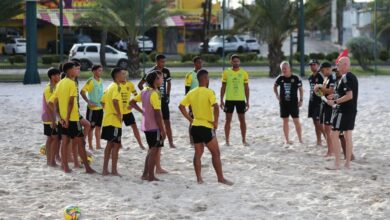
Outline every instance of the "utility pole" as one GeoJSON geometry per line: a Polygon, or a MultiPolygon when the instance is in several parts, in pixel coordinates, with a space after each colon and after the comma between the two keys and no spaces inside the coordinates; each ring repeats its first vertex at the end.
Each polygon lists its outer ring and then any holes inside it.
{"type": "Polygon", "coordinates": [[[223,65],[222,67],[224,71],[225,69],[225,30],[226,26],[225,28],[226,10],[226,0],[223,0],[222,5],[222,11],[223,15],[222,22],[222,39],[223,43],[222,52],[223,65]]]}
{"type": "Polygon", "coordinates": [[[37,9],[37,4],[36,0],[26,0],[26,57],[26,70],[23,83],[26,84],[36,84],[40,83],[40,79],[37,66],[37,9]]]}
{"type": "Polygon", "coordinates": [[[374,74],[377,75],[377,60],[378,56],[377,58],[378,53],[377,48],[377,0],[374,0],[374,38],[375,42],[374,49],[374,74]]]}
{"type": "Polygon", "coordinates": [[[299,0],[300,3],[299,8],[300,21],[299,24],[299,32],[300,40],[299,38],[300,44],[299,42],[300,50],[300,76],[303,77],[305,76],[305,59],[304,40],[304,5],[303,0],[299,0]]]}
{"type": "Polygon", "coordinates": [[[63,22],[63,1],[61,0],[59,2],[59,13],[60,35],[60,62],[63,62],[64,58],[64,39],[63,22]]]}

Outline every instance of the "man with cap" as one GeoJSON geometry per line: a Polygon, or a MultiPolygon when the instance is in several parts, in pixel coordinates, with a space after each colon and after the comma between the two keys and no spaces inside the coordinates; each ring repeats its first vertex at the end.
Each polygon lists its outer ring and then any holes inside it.
{"type": "Polygon", "coordinates": [[[321,97],[316,94],[314,90],[315,85],[318,84],[323,84],[324,78],[322,74],[319,70],[319,63],[317,59],[311,59],[309,63],[310,69],[312,73],[310,77],[308,78],[310,86],[310,97],[308,111],[308,118],[312,118],[315,129],[317,141],[317,145],[321,145],[321,135],[323,134],[323,130],[320,124],[320,115],[321,97]]]}
{"type": "Polygon", "coordinates": [[[325,157],[331,156],[333,151],[332,149],[331,128],[332,107],[327,104],[327,96],[334,94],[334,88],[336,77],[332,72],[332,65],[328,62],[323,62],[320,67],[320,72],[324,75],[324,80],[323,84],[319,84],[315,85],[314,90],[314,94],[321,94],[321,98],[322,100],[320,108],[320,123],[325,134],[328,149],[327,153],[325,157]]]}

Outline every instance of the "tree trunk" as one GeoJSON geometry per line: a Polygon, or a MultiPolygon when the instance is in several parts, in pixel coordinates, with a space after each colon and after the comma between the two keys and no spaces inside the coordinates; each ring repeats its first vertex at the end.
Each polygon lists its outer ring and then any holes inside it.
{"type": "Polygon", "coordinates": [[[107,29],[103,29],[101,33],[101,44],[100,55],[99,53],[100,57],[100,62],[104,69],[107,65],[106,60],[106,52],[105,47],[106,49],[107,33],[107,29]]]}
{"type": "Polygon", "coordinates": [[[268,47],[269,53],[268,52],[269,66],[270,70],[269,75],[271,77],[275,77],[279,75],[281,71],[279,66],[282,61],[283,61],[282,42],[280,40],[276,40],[278,41],[275,41],[268,43],[268,47]]]}
{"type": "Polygon", "coordinates": [[[127,54],[128,58],[128,67],[129,77],[134,78],[140,77],[141,73],[140,69],[140,65],[139,52],[138,43],[133,39],[128,42],[127,54]]]}

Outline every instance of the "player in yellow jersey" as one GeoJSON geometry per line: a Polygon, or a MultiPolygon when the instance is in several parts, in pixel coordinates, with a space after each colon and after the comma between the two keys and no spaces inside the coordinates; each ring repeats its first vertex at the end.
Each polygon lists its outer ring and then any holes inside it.
{"type": "Polygon", "coordinates": [[[126,126],[131,126],[134,135],[138,143],[140,148],[145,151],[145,148],[142,142],[141,138],[135,119],[134,115],[133,115],[131,106],[129,104],[132,95],[134,96],[138,95],[134,85],[131,81],[127,80],[120,84],[123,104],[123,121],[126,126]]]}
{"type": "Polygon", "coordinates": [[[116,176],[120,176],[117,170],[117,166],[119,150],[121,146],[122,127],[123,103],[120,84],[125,81],[125,71],[120,68],[115,68],[111,71],[111,75],[114,81],[114,82],[109,85],[104,94],[102,99],[104,103],[104,114],[102,126],[103,126],[101,138],[107,141],[107,143],[104,154],[103,175],[107,175],[110,174],[108,170],[108,164],[111,157],[112,159],[112,167],[111,174],[116,176]]]}
{"type": "Polygon", "coordinates": [[[192,125],[191,132],[194,141],[195,149],[194,161],[193,161],[195,172],[197,177],[197,181],[200,185],[203,181],[201,174],[201,159],[204,149],[204,145],[206,145],[212,156],[212,162],[218,178],[218,182],[229,185],[233,185],[233,183],[224,178],[222,168],[218,143],[215,133],[215,131],[218,127],[219,107],[213,90],[207,88],[209,81],[208,72],[203,69],[198,71],[197,76],[199,83],[199,87],[196,88],[189,92],[181,102],[179,108],[183,115],[192,125]],[[188,107],[191,106],[193,113],[193,118],[187,111],[186,107],[188,107]]]}
{"type": "MultiPolygon", "coordinates": [[[[78,94],[75,79],[78,75],[78,71],[74,62],[68,62],[63,65],[63,70],[67,76],[58,83],[54,92],[49,101],[50,108],[55,110],[54,105],[58,100],[58,105],[60,116],[60,120],[61,146],[61,159],[63,171],[67,173],[72,172],[68,165],[68,148],[71,139],[78,147],[78,152],[84,164],[87,173],[93,173],[95,172],[88,164],[86,151],[83,142],[84,136],[80,121],[77,102],[77,98],[78,94]]],[[[53,113],[53,118],[55,117],[53,113]]]]}
{"type": "Polygon", "coordinates": [[[58,136],[57,123],[56,119],[55,114],[53,114],[48,106],[49,100],[53,93],[56,85],[60,80],[60,71],[54,68],[50,68],[47,73],[50,81],[46,86],[44,90],[43,96],[42,107],[42,119],[44,126],[44,133],[47,137],[46,143],[45,145],[46,149],[47,165],[55,167],[57,165],[55,161],[55,155],[58,150],[58,136]]]}
{"type": "Polygon", "coordinates": [[[236,108],[240,124],[241,134],[242,138],[242,142],[244,146],[249,146],[246,140],[246,127],[245,114],[249,109],[249,78],[248,74],[244,69],[240,67],[240,60],[239,55],[232,55],[230,60],[232,65],[232,67],[224,71],[222,75],[222,84],[220,96],[220,106],[226,114],[225,129],[226,146],[230,146],[230,137],[231,123],[234,110],[236,108]]]}

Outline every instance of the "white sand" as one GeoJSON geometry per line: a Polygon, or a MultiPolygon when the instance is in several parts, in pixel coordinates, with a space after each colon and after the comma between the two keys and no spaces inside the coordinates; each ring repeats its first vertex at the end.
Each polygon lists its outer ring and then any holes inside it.
{"type": "MultiPolygon", "coordinates": [[[[123,177],[105,177],[98,175],[86,175],[82,169],[73,170],[72,174],[65,174],[59,169],[46,167],[45,157],[39,155],[39,146],[44,142],[43,127],[40,121],[41,94],[45,84],[24,86],[20,84],[0,84],[0,147],[1,151],[0,158],[0,219],[62,219],[64,207],[70,204],[77,204],[82,210],[83,219],[337,219],[390,219],[390,165],[389,161],[390,125],[390,88],[388,84],[390,77],[360,78],[359,110],[356,128],[354,132],[354,152],[357,158],[350,171],[328,171],[323,168],[332,163],[333,159],[323,159],[327,148],[315,146],[314,134],[312,122],[307,118],[308,82],[304,82],[306,102],[301,110],[305,145],[284,146],[281,134],[281,121],[278,106],[272,91],[273,79],[255,79],[250,82],[251,92],[251,108],[247,115],[248,129],[248,141],[252,143],[252,147],[243,147],[240,143],[240,135],[236,115],[234,119],[232,138],[232,147],[221,146],[223,165],[226,177],[236,183],[231,187],[217,184],[209,153],[205,151],[203,173],[205,185],[196,184],[192,163],[193,149],[188,145],[187,123],[179,113],[177,106],[184,93],[183,80],[174,80],[171,107],[174,136],[178,149],[163,148],[162,162],[164,167],[170,170],[170,174],[158,176],[165,182],[151,183],[141,181],[139,177],[143,168],[145,153],[138,148],[130,128],[124,128],[124,150],[120,151],[119,170],[123,177]]],[[[102,151],[96,152],[93,168],[100,172],[102,168],[102,151]]],[[[224,143],[223,130],[224,115],[221,115],[221,121],[218,133],[220,143],[224,143]]],[[[220,83],[216,80],[212,80],[211,86],[219,96],[220,83]]],[[[297,143],[296,132],[291,132],[293,141],[297,143]]],[[[135,114],[139,125],[141,115],[135,114]]],[[[82,112],[85,113],[85,105],[82,101],[82,112]]],[[[289,128],[293,131],[292,122],[289,128]]]]}

